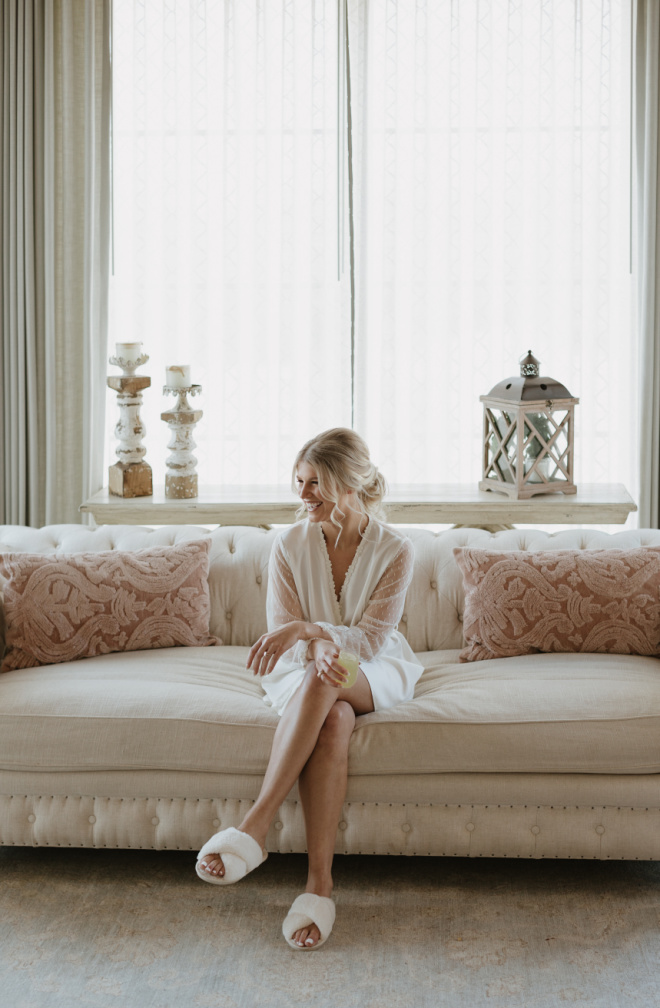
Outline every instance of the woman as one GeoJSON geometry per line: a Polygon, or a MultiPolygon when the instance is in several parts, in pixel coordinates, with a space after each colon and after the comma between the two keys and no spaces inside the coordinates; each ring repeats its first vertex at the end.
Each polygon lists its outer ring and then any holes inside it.
{"type": "Polygon", "coordinates": [[[277,536],[270,558],[267,612],[269,629],[251,649],[246,666],[262,679],[266,700],[281,716],[259,797],[237,829],[231,828],[214,835],[200,851],[196,871],[202,879],[221,885],[236,881],[265,860],[264,844],[272,819],[297,780],[303,808],[308,848],[307,891],[296,899],[283,925],[284,937],[294,949],[318,949],[330,935],[335,915],[331,869],[338,824],[346,792],[349,742],[358,716],[410,699],[422,668],[397,628],[412,574],[413,549],[409,539],[379,521],[386,482],[371,461],[365,441],[350,429],[334,428],[315,437],[300,450],[292,474],[305,518],[277,536]],[[341,649],[357,655],[360,666],[355,684],[346,688],[347,670],[338,660],[341,649]]]}

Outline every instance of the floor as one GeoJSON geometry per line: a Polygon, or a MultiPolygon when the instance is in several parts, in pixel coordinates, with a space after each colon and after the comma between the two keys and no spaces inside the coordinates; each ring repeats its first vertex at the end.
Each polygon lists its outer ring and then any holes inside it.
{"type": "Polygon", "coordinates": [[[307,1005],[317,1008],[389,1008],[395,1006],[446,1008],[652,1008],[660,1005],[660,864],[644,862],[483,860],[352,856],[336,858],[337,923],[329,942],[317,952],[295,952],[283,942],[280,924],[304,879],[305,859],[300,855],[272,855],[260,869],[234,887],[210,887],[196,878],[192,855],[175,852],[5,848],[0,849],[0,1007],[8,1008],[61,1008],[82,1005],[98,1008],[244,1008],[307,1005]]]}

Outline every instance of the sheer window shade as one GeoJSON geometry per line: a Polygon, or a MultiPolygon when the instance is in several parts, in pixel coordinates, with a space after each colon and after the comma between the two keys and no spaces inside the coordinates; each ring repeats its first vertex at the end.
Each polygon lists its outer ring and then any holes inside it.
{"type": "MultiPolygon", "coordinates": [[[[330,425],[356,423],[391,482],[473,482],[480,477],[481,394],[516,369],[518,358],[529,349],[581,400],[577,416],[577,482],[622,481],[635,493],[637,352],[631,317],[629,258],[629,6],[626,0],[557,0],[553,3],[352,0],[348,3],[355,231],[355,392],[351,403],[351,287],[348,269],[337,279],[338,205],[346,216],[347,200],[338,199],[338,3],[259,4],[252,0],[205,3],[114,0],[115,235],[112,340],[144,340],[154,386],[145,397],[148,456],[161,483],[168,430],[159,419],[163,366],[191,362],[194,379],[204,385],[204,417],[196,429],[202,483],[286,482],[294,453],[305,438],[330,425]]],[[[111,426],[117,409],[109,399],[111,426]]]]}
{"type": "MultiPolygon", "coordinates": [[[[112,340],[141,340],[151,359],[142,372],[152,375],[153,385],[144,395],[145,444],[156,482],[163,482],[168,430],[160,418],[165,365],[191,363],[191,379],[204,387],[196,402],[205,412],[195,431],[201,483],[279,483],[289,477],[292,459],[302,441],[324,427],[350,423],[350,352],[348,284],[337,280],[337,3],[200,3],[178,0],[168,4],[119,0],[114,4],[114,203],[115,237],[112,340]]],[[[116,422],[117,408],[109,395],[110,423],[116,422]]]]}

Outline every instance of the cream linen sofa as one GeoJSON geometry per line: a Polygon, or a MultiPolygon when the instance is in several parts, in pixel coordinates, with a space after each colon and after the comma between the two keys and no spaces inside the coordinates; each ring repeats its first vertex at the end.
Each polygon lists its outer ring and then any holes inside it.
{"type": "MultiPolygon", "coordinates": [[[[660,664],[656,658],[593,654],[541,655],[458,664],[463,603],[462,580],[452,554],[453,546],[473,545],[504,550],[660,546],[660,531],[628,531],[611,535],[579,530],[548,535],[539,531],[457,529],[437,534],[415,528],[407,530],[416,548],[416,569],[401,627],[426,668],[412,702],[359,719],[351,742],[349,791],[337,836],[336,852],[459,856],[653,859],[660,856],[660,664]]],[[[0,840],[1,844],[196,850],[217,828],[237,824],[258,793],[278,717],[264,704],[259,683],[244,668],[249,645],[264,631],[269,550],[276,533],[249,527],[198,528],[59,525],[40,529],[0,526],[0,549],[42,553],[141,548],[210,536],[211,631],[225,642],[221,647],[171,649],[114,654],[0,675],[0,840]]],[[[282,806],[267,840],[270,851],[299,852],[306,850],[301,810],[295,790],[282,806]]]]}

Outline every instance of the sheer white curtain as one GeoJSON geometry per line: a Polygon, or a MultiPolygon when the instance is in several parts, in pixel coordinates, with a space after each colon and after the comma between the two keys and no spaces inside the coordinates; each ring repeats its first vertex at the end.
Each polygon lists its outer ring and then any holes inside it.
{"type": "Polygon", "coordinates": [[[338,192],[337,27],[343,0],[292,0],[285,4],[240,0],[206,2],[115,0],[115,254],[113,340],[143,340],[155,386],[145,397],[148,458],[160,483],[167,432],[159,418],[163,369],[169,363],[191,363],[195,380],[204,384],[204,416],[196,431],[201,482],[264,483],[286,480],[292,455],[306,437],[330,425],[355,422],[391,482],[474,482],[480,477],[481,394],[518,369],[518,358],[532,348],[547,372],[578,396],[576,482],[622,481],[635,493],[637,354],[631,316],[629,257],[629,0],[415,0],[349,0],[355,275],[355,396],[351,403],[351,287],[347,268],[337,280],[337,207],[344,223],[349,200],[338,192]]]}
{"type": "MultiPolygon", "coordinates": [[[[158,416],[168,403],[161,394],[167,364],[191,364],[191,379],[204,387],[198,403],[205,413],[195,432],[200,483],[261,484],[287,482],[295,453],[305,439],[328,426],[350,424],[350,353],[348,280],[338,282],[337,39],[337,0],[286,3],[191,0],[114,0],[114,274],[111,284],[113,341],[142,341],[151,360],[141,371],[152,376],[152,387],[144,395],[145,446],[156,484],[163,482],[168,429],[158,416]]],[[[108,396],[110,425],[118,419],[114,397],[108,396]]]]}
{"type": "Polygon", "coordinates": [[[353,87],[354,150],[358,165],[357,222],[359,388],[356,421],[385,469],[400,481],[474,482],[480,477],[482,407],[478,400],[500,379],[519,373],[518,359],[532,348],[544,372],[562,381],[581,401],[576,410],[576,481],[580,482],[621,481],[636,490],[637,354],[632,324],[629,261],[629,0],[531,0],[463,0],[459,2],[367,0],[352,5],[351,63],[362,68],[353,87]]]}

